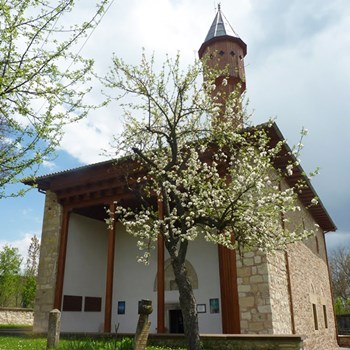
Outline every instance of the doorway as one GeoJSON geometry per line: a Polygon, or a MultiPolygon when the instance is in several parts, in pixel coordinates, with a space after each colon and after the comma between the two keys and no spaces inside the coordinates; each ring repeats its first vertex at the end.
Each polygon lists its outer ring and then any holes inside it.
{"type": "Polygon", "coordinates": [[[170,333],[184,333],[183,317],[180,309],[176,309],[174,310],[169,310],[169,327],[170,333]]]}

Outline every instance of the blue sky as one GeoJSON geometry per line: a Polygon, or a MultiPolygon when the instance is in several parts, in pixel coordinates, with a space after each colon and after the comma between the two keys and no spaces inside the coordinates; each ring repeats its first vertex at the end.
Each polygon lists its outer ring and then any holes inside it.
{"type": "MultiPolygon", "coordinates": [[[[313,181],[313,185],[337,226],[339,231],[327,235],[328,245],[331,249],[338,245],[350,245],[350,185],[348,180],[350,168],[348,150],[350,146],[350,97],[350,35],[350,2],[346,0],[236,0],[221,2],[222,11],[234,29],[247,44],[248,52],[246,59],[247,95],[250,101],[250,110],[254,111],[253,121],[256,125],[276,116],[278,125],[290,145],[298,142],[300,130],[303,126],[309,130],[309,135],[304,141],[305,147],[301,157],[303,169],[310,171],[319,166],[320,174],[313,181]]],[[[179,50],[184,64],[192,63],[215,15],[214,1],[210,0],[131,0],[126,3],[114,0],[99,26],[89,39],[81,53],[85,56],[94,58],[97,73],[104,74],[109,68],[113,51],[128,63],[138,63],[143,47],[161,61],[166,53],[174,56],[179,50]]],[[[122,112],[116,103],[107,108],[92,111],[86,119],[65,128],[66,133],[55,161],[39,169],[42,175],[104,160],[100,155],[102,149],[108,149],[112,136],[122,128],[122,112]]],[[[26,251],[31,234],[40,235],[44,202],[44,195],[32,190],[23,198],[4,199],[0,201],[0,245],[9,244],[19,247],[22,253],[26,251]]],[[[79,0],[73,17],[79,13],[79,18],[87,18],[94,9],[93,1],[79,0]]],[[[94,88],[88,99],[92,104],[101,101],[100,87],[94,82],[94,88]]]]}

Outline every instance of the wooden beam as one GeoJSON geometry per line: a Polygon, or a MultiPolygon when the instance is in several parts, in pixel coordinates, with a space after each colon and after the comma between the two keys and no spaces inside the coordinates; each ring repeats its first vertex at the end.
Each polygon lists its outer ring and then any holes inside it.
{"type": "Polygon", "coordinates": [[[66,257],[67,247],[68,232],[69,222],[70,213],[65,206],[63,209],[63,214],[61,227],[60,234],[60,242],[58,258],[57,267],[56,284],[54,300],[54,309],[62,310],[62,300],[63,288],[65,268],[66,257]]]}
{"type": "Polygon", "coordinates": [[[106,190],[110,190],[112,189],[121,192],[125,192],[126,183],[124,178],[113,178],[113,180],[108,180],[97,182],[84,184],[80,185],[76,185],[73,187],[68,187],[63,189],[57,190],[57,194],[58,198],[67,198],[81,195],[85,195],[87,193],[91,193],[100,192],[106,190]]]}
{"type": "Polygon", "coordinates": [[[135,195],[132,193],[118,194],[118,193],[111,195],[103,195],[96,193],[96,197],[88,199],[82,199],[78,197],[72,197],[60,198],[59,201],[63,205],[73,209],[84,207],[101,204],[105,204],[114,201],[122,202],[123,201],[131,202],[135,199],[135,195]]]}
{"type": "MultiPolygon", "coordinates": [[[[162,233],[160,232],[158,236],[157,247],[157,333],[165,333],[165,300],[164,281],[165,277],[164,264],[164,238],[162,233]]],[[[163,203],[160,198],[158,201],[158,208],[159,218],[162,219],[164,218],[163,203]]]]}
{"type": "Polygon", "coordinates": [[[124,159],[126,160],[117,165],[112,161],[97,163],[93,165],[78,168],[42,178],[38,178],[40,188],[42,183],[48,182],[47,186],[53,191],[55,192],[73,187],[92,184],[93,185],[99,182],[102,183],[106,181],[111,181],[112,183],[117,179],[124,179],[125,175],[132,174],[135,179],[143,173],[139,171],[139,167],[135,161],[124,159]]]}
{"type": "Polygon", "coordinates": [[[236,250],[231,250],[221,245],[218,245],[219,266],[220,280],[221,302],[222,326],[222,330],[223,334],[240,334],[240,316],[238,295],[237,282],[236,257],[236,250]]]}
{"type": "MultiPolygon", "coordinates": [[[[108,240],[107,263],[106,283],[105,302],[105,307],[104,328],[104,332],[108,333],[111,332],[112,305],[113,299],[113,286],[114,268],[115,246],[115,220],[113,220],[113,224],[108,229],[108,240]]],[[[109,205],[110,215],[111,219],[115,219],[115,206],[114,202],[109,205]]]]}

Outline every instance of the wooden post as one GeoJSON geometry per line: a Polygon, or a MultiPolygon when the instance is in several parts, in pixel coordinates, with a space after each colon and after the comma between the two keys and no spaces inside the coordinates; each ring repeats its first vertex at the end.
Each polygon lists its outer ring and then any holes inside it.
{"type": "Polygon", "coordinates": [[[240,334],[240,316],[238,295],[237,282],[236,257],[236,250],[231,250],[221,245],[218,245],[219,264],[220,280],[221,302],[222,326],[222,330],[223,334],[240,334]]]}
{"type": "MultiPolygon", "coordinates": [[[[165,333],[165,307],[164,309],[165,303],[164,280],[164,238],[161,232],[158,236],[157,249],[157,333],[165,333]]],[[[161,199],[158,199],[158,210],[160,219],[164,219],[163,203],[161,199]]]]}
{"type": "Polygon", "coordinates": [[[63,210],[63,215],[60,236],[60,245],[58,259],[57,267],[56,286],[54,300],[54,309],[61,310],[62,304],[63,285],[64,279],[65,267],[67,247],[68,232],[69,222],[70,213],[66,207],[63,210]]]}
{"type": "Polygon", "coordinates": [[[114,267],[115,245],[115,204],[111,203],[109,207],[110,212],[110,216],[113,220],[113,225],[108,228],[108,241],[107,264],[106,284],[105,303],[105,309],[104,328],[104,332],[108,333],[111,332],[112,305],[113,299],[113,287],[114,267]]]}

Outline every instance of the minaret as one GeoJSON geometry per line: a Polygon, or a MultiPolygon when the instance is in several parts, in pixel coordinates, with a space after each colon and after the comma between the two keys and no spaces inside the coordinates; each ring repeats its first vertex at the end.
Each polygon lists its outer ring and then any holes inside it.
{"type": "Polygon", "coordinates": [[[209,54],[208,58],[207,65],[214,68],[221,69],[228,67],[228,77],[219,77],[216,83],[223,93],[230,93],[236,89],[243,93],[246,87],[244,65],[244,58],[247,53],[247,46],[234,31],[222,13],[219,4],[218,11],[206,37],[198,52],[199,54],[199,58],[202,59],[204,55],[209,54]],[[228,78],[228,83],[225,87],[221,83],[224,78],[228,78]]]}

